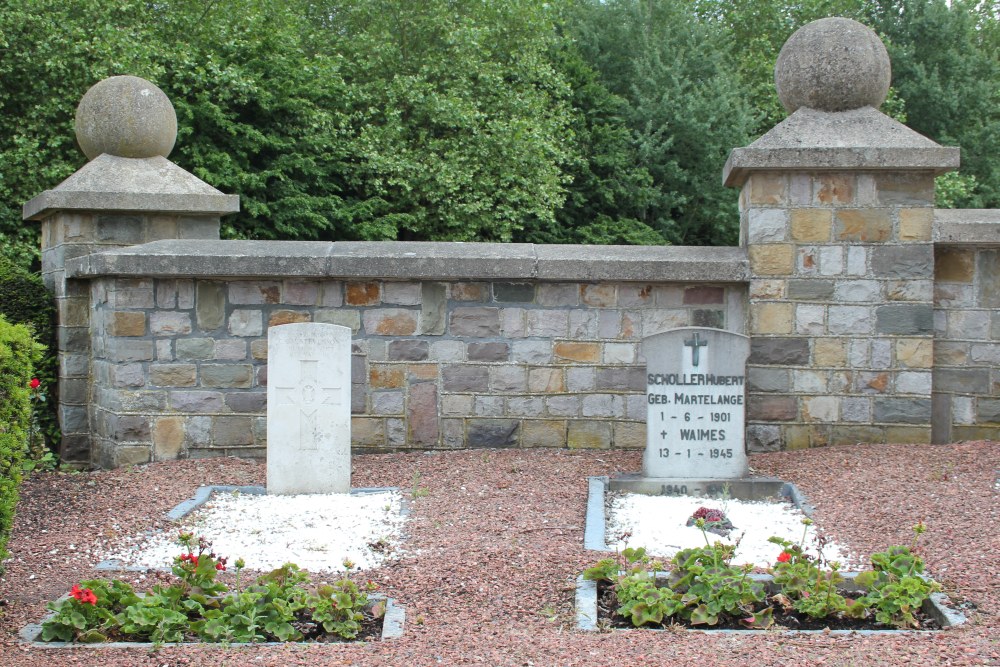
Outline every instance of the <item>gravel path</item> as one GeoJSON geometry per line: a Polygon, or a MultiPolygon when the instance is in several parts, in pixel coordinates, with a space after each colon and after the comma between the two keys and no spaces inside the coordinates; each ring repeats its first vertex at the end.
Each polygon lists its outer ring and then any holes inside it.
{"type": "Polygon", "coordinates": [[[911,540],[910,526],[923,519],[929,527],[921,542],[931,571],[955,601],[968,604],[972,622],[958,629],[927,635],[852,637],[768,635],[725,636],[639,631],[587,634],[572,630],[573,582],[577,573],[598,558],[582,548],[587,476],[640,469],[640,452],[572,452],[561,450],[467,451],[356,456],[354,486],[399,486],[412,500],[404,550],[379,568],[364,573],[407,608],[406,633],[400,640],[362,645],[291,645],[275,647],[166,647],[159,650],[78,648],[66,651],[25,647],[17,642],[17,629],[42,617],[46,601],[62,595],[79,579],[95,576],[95,556],[128,535],[150,527],[167,525],[164,514],[203,484],[262,484],[266,473],[261,463],[229,459],[165,462],[123,470],[78,474],[42,473],[25,482],[10,549],[14,555],[0,581],[0,665],[100,664],[105,665],[505,665],[515,666],[692,665],[1000,665],[1000,491],[995,487],[1000,466],[1000,443],[972,442],[945,446],[851,446],[750,456],[755,471],[795,482],[817,508],[816,519],[830,537],[854,550],[868,552],[911,540]]]}

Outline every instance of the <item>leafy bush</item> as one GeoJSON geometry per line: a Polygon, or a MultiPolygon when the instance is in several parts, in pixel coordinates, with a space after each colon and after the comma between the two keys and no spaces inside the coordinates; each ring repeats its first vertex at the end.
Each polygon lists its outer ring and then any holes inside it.
{"type": "MultiPolygon", "coordinates": [[[[0,313],[9,323],[26,325],[32,330],[35,340],[48,349],[35,363],[34,373],[41,383],[38,394],[42,396],[55,396],[58,371],[58,360],[55,342],[55,302],[52,293],[45,287],[40,276],[27,271],[9,260],[0,257],[0,313]]],[[[46,449],[57,450],[60,437],[56,401],[48,401],[45,408],[37,411],[38,428],[38,443],[29,443],[31,456],[37,458],[45,454],[46,449]]]]}
{"type": "Polygon", "coordinates": [[[21,480],[21,465],[27,450],[26,446],[30,421],[30,380],[32,376],[32,365],[41,350],[33,339],[29,329],[21,325],[12,325],[0,315],[0,561],[7,556],[6,546],[12,530],[14,512],[18,496],[18,487],[21,480]]]}

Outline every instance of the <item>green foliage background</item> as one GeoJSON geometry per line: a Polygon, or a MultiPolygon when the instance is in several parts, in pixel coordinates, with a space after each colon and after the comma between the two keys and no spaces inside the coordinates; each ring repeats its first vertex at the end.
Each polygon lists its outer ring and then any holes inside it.
{"type": "Polygon", "coordinates": [[[774,61],[787,36],[806,22],[829,14],[854,17],[873,27],[884,38],[893,59],[893,92],[885,110],[938,142],[962,146],[963,172],[943,182],[940,205],[1000,207],[1000,85],[1000,33],[996,5],[963,0],[558,0],[542,3],[532,0],[285,0],[21,0],[0,7],[0,252],[25,267],[37,259],[37,226],[21,222],[21,204],[83,166],[73,135],[74,108],[88,87],[107,76],[127,73],[151,79],[167,93],[178,112],[179,136],[171,160],[223,191],[241,195],[242,212],[225,219],[224,234],[232,238],[339,240],[475,240],[553,243],[730,244],[737,240],[736,192],[721,187],[720,173],[729,149],[748,143],[785,117],[771,81],[774,61]]]}

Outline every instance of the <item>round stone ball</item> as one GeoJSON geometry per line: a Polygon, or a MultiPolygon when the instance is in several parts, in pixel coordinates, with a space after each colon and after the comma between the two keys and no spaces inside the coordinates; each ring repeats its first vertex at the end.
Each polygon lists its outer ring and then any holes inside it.
{"type": "Polygon", "coordinates": [[[177,132],[176,114],[170,100],[157,86],[146,80],[135,76],[114,76],[97,83],[86,92],[77,107],[75,124],[77,141],[85,155],[91,160],[104,153],[116,156],[131,158],[168,157],[174,145],[177,132]]]}
{"type": "Polygon", "coordinates": [[[884,102],[891,82],[891,67],[889,57],[884,45],[874,31],[858,22],[847,18],[825,18],[810,23],[797,30],[782,47],[775,66],[775,81],[780,101],[789,114],[802,107],[831,112],[844,111],[869,106],[877,108],[884,102]]]}

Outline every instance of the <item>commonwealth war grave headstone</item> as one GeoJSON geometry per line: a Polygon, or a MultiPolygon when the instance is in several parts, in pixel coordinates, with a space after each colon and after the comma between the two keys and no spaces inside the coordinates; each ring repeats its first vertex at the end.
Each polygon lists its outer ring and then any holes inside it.
{"type": "Polygon", "coordinates": [[[350,393],[351,329],[343,326],[314,323],[295,323],[272,327],[268,331],[267,444],[267,493],[272,494],[349,493],[351,466],[350,393]]]}

